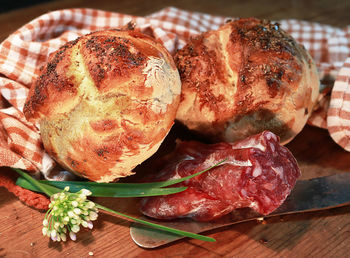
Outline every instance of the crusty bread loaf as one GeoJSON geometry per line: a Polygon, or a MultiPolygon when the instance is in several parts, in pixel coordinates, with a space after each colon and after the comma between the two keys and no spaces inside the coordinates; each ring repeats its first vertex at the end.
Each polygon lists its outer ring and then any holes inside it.
{"type": "Polygon", "coordinates": [[[153,39],[139,32],[131,30],[121,31],[113,30],[92,33],[66,44],[50,56],[47,64],[43,69],[35,84],[31,89],[24,108],[24,112],[27,119],[39,123],[44,147],[55,160],[65,168],[79,175],[94,181],[107,182],[133,174],[132,169],[149,157],[156,151],[173,124],[180,98],[181,84],[178,72],[171,56],[164,47],[153,39]]]}
{"type": "Polygon", "coordinates": [[[179,70],[182,83],[182,89],[181,100],[177,114],[177,119],[191,129],[210,137],[214,141],[234,141],[267,130],[271,131],[280,136],[282,143],[286,143],[302,130],[309,116],[318,97],[319,81],[315,65],[306,50],[276,24],[252,18],[248,18],[229,22],[215,31],[209,31],[191,39],[189,43],[175,55],[175,62],[179,70]]]}

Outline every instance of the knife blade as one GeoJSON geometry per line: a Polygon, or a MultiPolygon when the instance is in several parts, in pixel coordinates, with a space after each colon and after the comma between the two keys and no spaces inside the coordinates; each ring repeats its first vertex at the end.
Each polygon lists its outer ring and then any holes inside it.
{"type": "MultiPolygon", "coordinates": [[[[310,179],[308,180],[298,180],[291,193],[280,207],[272,213],[264,217],[270,217],[274,216],[306,212],[310,212],[344,206],[350,204],[350,172],[341,174],[310,179]]],[[[214,221],[206,222],[197,222],[187,218],[168,221],[161,221],[141,216],[142,219],[170,227],[188,231],[195,233],[199,233],[226,226],[242,222],[263,218],[261,215],[248,208],[238,209],[223,217],[214,221]]],[[[145,248],[155,248],[178,240],[185,237],[155,229],[134,222],[130,226],[130,234],[133,241],[139,246],[145,248]]]]}

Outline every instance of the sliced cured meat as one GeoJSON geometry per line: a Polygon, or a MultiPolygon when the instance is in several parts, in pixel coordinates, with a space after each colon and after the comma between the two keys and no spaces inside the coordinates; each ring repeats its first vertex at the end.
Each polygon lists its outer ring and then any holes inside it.
{"type": "Polygon", "coordinates": [[[144,198],[141,202],[141,212],[148,216],[160,219],[169,219],[187,217],[200,221],[208,221],[222,216],[238,208],[249,207],[263,215],[269,214],[281,205],[289,194],[300,174],[300,170],[294,157],[288,149],[280,145],[278,136],[270,132],[265,131],[238,142],[232,143],[219,143],[210,145],[192,141],[180,143],[175,151],[168,157],[167,164],[151,181],[161,181],[185,177],[206,169],[225,159],[225,162],[207,172],[178,184],[177,186],[187,186],[188,189],[180,193],[169,195],[144,198]]]}

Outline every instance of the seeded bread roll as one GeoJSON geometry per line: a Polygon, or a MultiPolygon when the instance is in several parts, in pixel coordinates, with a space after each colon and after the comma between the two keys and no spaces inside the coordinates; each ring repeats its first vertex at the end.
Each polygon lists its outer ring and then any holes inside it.
{"type": "Polygon", "coordinates": [[[190,129],[209,137],[214,141],[233,141],[268,130],[273,132],[281,137],[281,143],[285,144],[295,137],[302,129],[311,113],[318,96],[319,82],[315,64],[306,50],[276,24],[262,20],[247,18],[230,22],[224,25],[217,30],[204,33],[190,40],[188,44],[175,55],[175,61],[179,70],[182,83],[182,89],[181,100],[176,118],[190,129]]]}
{"type": "Polygon", "coordinates": [[[151,156],[158,148],[173,124],[180,98],[181,84],[178,72],[171,56],[164,47],[153,39],[139,32],[131,30],[125,31],[110,30],[92,33],[66,44],[50,56],[47,64],[31,89],[24,108],[25,115],[28,120],[39,123],[44,147],[53,158],[65,168],[79,175],[98,182],[109,182],[117,178],[127,176],[133,173],[133,168],[151,156]]]}

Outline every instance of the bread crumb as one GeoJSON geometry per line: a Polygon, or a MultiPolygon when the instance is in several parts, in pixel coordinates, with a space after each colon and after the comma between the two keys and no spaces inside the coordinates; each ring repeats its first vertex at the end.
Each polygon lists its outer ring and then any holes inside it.
{"type": "Polygon", "coordinates": [[[88,254],[90,255],[88,256],[93,256],[94,254],[94,253],[90,251],[88,254]]]}
{"type": "Polygon", "coordinates": [[[257,221],[258,222],[262,223],[264,221],[264,217],[260,217],[256,219],[257,221]]]}

